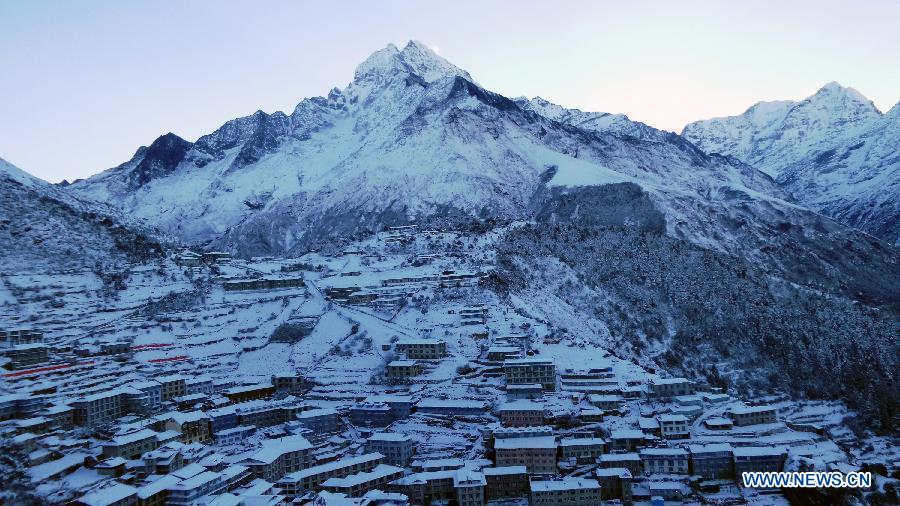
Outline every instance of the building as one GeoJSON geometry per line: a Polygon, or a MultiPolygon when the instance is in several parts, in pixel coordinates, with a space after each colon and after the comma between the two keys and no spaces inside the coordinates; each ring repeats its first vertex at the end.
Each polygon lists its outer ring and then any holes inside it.
{"type": "Polygon", "coordinates": [[[559,443],[560,456],[562,460],[574,459],[579,464],[593,464],[603,452],[605,447],[605,442],[602,438],[587,437],[585,438],[562,438],[559,443]]]}
{"type": "Polygon", "coordinates": [[[718,417],[711,417],[703,421],[705,426],[709,429],[714,430],[730,430],[733,426],[733,422],[730,418],[718,417]]]}
{"type": "Polygon", "coordinates": [[[92,427],[111,422],[124,415],[124,402],[122,390],[113,390],[105,392],[94,394],[73,401],[71,405],[74,409],[74,423],[79,426],[86,427],[92,427]]]}
{"type": "Polygon", "coordinates": [[[682,448],[645,448],[640,451],[639,455],[641,460],[644,474],[688,474],[689,470],[689,461],[688,452],[682,448]]]}
{"type": "Polygon", "coordinates": [[[226,389],[222,394],[232,402],[237,403],[260,399],[266,399],[272,397],[276,391],[275,385],[261,383],[260,384],[246,385],[233,387],[226,389]]]}
{"type": "Polygon", "coordinates": [[[161,398],[162,402],[166,402],[175,398],[187,395],[185,377],[177,374],[175,375],[170,375],[157,378],[156,379],[161,385],[161,398]]]}
{"type": "Polygon", "coordinates": [[[633,452],[644,445],[644,433],[638,429],[618,429],[610,431],[610,440],[612,448],[619,451],[628,452],[633,452]]]}
{"type": "Polygon", "coordinates": [[[605,412],[619,412],[623,401],[622,397],[616,395],[612,395],[590,394],[588,398],[589,403],[605,412]]]}
{"type": "Polygon", "coordinates": [[[415,451],[415,442],[408,434],[390,433],[375,433],[367,439],[366,447],[366,451],[372,453],[379,453],[385,456],[386,463],[402,467],[407,467],[415,451]]]}
{"type": "Polygon", "coordinates": [[[553,391],[556,389],[556,369],[554,363],[550,360],[534,358],[523,358],[519,359],[510,359],[504,361],[504,372],[507,385],[524,384],[540,384],[544,390],[553,391]]]}
{"type": "Polygon", "coordinates": [[[309,430],[313,434],[317,436],[329,436],[339,431],[339,419],[338,412],[333,409],[327,408],[321,408],[302,411],[296,414],[295,418],[302,427],[309,430]]]}
{"type": "Polygon", "coordinates": [[[40,343],[44,341],[43,336],[43,332],[31,329],[17,329],[13,330],[0,330],[0,346],[9,348],[24,345],[40,343]]]}
{"type": "Polygon", "coordinates": [[[334,492],[343,493],[350,497],[359,497],[372,490],[385,488],[387,484],[404,476],[404,469],[386,464],[378,464],[375,468],[369,471],[363,471],[343,477],[336,477],[330,478],[322,484],[322,488],[328,491],[334,492]]]}
{"type": "Polygon", "coordinates": [[[241,425],[253,425],[259,427],[266,427],[284,423],[295,419],[298,414],[301,413],[305,406],[302,402],[295,398],[291,397],[278,401],[268,401],[262,400],[250,401],[243,403],[237,405],[235,411],[237,418],[237,423],[241,425]]]}
{"type": "Polygon", "coordinates": [[[206,394],[212,394],[214,390],[214,386],[212,378],[205,376],[198,376],[185,379],[185,395],[206,394]]]}
{"type": "Polygon", "coordinates": [[[511,401],[525,399],[536,399],[542,397],[543,393],[543,388],[541,384],[535,383],[534,384],[508,385],[505,387],[507,399],[511,401]]]}
{"type": "Polygon", "coordinates": [[[527,400],[518,400],[505,403],[498,410],[501,421],[504,426],[510,427],[533,426],[539,426],[544,424],[546,416],[545,410],[542,404],[537,403],[527,400]]]}
{"type": "Polygon", "coordinates": [[[731,445],[726,443],[705,444],[693,444],[689,446],[691,465],[691,474],[707,479],[717,480],[734,478],[734,457],[731,445]]]}
{"type": "Polygon", "coordinates": [[[172,411],[156,417],[154,426],[159,430],[173,431],[180,434],[180,440],[184,443],[188,444],[193,443],[205,443],[211,440],[212,436],[209,416],[201,411],[182,412],[172,411]]]}
{"type": "Polygon", "coordinates": [[[505,467],[493,467],[483,468],[482,472],[485,478],[486,483],[485,488],[485,499],[489,500],[503,498],[526,497],[529,492],[529,482],[526,466],[507,466],[505,467]]]}
{"type": "Polygon", "coordinates": [[[366,402],[375,403],[382,403],[387,405],[390,409],[390,413],[394,420],[402,420],[408,418],[415,403],[412,397],[408,396],[391,394],[371,396],[366,398],[366,402]]]}
{"type": "Polygon", "coordinates": [[[150,409],[158,408],[162,402],[162,386],[160,382],[153,380],[147,380],[130,383],[128,387],[141,392],[146,395],[146,406],[150,409]]]}
{"type": "Polygon", "coordinates": [[[530,437],[495,439],[494,443],[495,457],[495,463],[496,467],[525,466],[529,473],[540,474],[554,474],[557,468],[556,464],[557,444],[554,436],[530,437]]]}
{"type": "Polygon", "coordinates": [[[462,468],[455,472],[453,485],[457,494],[457,502],[458,506],[484,506],[486,479],[483,473],[466,468],[462,468]]]}
{"type": "Polygon", "coordinates": [[[630,504],[632,500],[632,487],[633,477],[630,471],[625,468],[600,468],[595,471],[596,477],[601,487],[601,495],[604,500],[619,499],[625,504],[630,504]]]}
{"type": "Polygon", "coordinates": [[[234,280],[229,280],[222,283],[223,287],[226,291],[257,290],[269,290],[289,288],[298,288],[306,286],[302,277],[286,277],[282,278],[268,277],[262,278],[234,280]]]}
{"type": "Polygon", "coordinates": [[[786,457],[786,453],[783,448],[769,447],[734,447],[732,450],[734,461],[734,468],[736,476],[740,478],[743,472],[773,472],[782,471],[786,457]]]}
{"type": "Polygon", "coordinates": [[[213,437],[219,445],[227,445],[238,444],[242,442],[257,431],[257,427],[253,426],[246,426],[242,425],[213,433],[213,437]]]}
{"type": "Polygon", "coordinates": [[[306,389],[307,384],[304,378],[300,375],[296,373],[280,373],[272,376],[271,380],[273,385],[277,391],[285,391],[293,393],[301,392],[306,389]]]}
{"type": "Polygon", "coordinates": [[[763,405],[759,406],[739,406],[731,409],[729,415],[735,425],[740,427],[761,424],[766,424],[775,423],[778,421],[776,408],[771,406],[763,405]]]}
{"type": "Polygon", "coordinates": [[[115,482],[110,486],[96,490],[83,496],[72,504],[83,506],[135,506],[138,504],[137,493],[137,489],[131,486],[120,483],[115,482]]]}
{"type": "Polygon", "coordinates": [[[121,457],[130,460],[140,458],[144,453],[154,451],[157,447],[158,441],[156,432],[149,429],[144,429],[127,434],[114,437],[111,441],[102,444],[102,454],[104,458],[108,458],[121,457]]]}
{"type": "Polygon", "coordinates": [[[557,506],[563,504],[571,506],[602,506],[601,488],[598,481],[581,478],[563,478],[559,480],[547,481],[531,481],[530,486],[530,506],[557,506]]]}
{"type": "Polygon", "coordinates": [[[5,354],[10,360],[9,365],[14,369],[21,369],[48,362],[49,360],[49,346],[40,342],[35,343],[16,345],[5,350],[5,354]]]}
{"type": "Polygon", "coordinates": [[[510,359],[515,359],[520,357],[522,353],[520,348],[513,346],[493,346],[488,349],[486,356],[487,360],[501,362],[510,359]]]}
{"type": "Polygon", "coordinates": [[[445,340],[415,339],[399,340],[395,345],[397,353],[405,355],[406,359],[417,360],[438,360],[445,357],[447,353],[445,340]]]}
{"type": "Polygon", "coordinates": [[[167,488],[168,495],[166,504],[169,506],[188,506],[194,504],[200,497],[219,494],[227,490],[227,485],[225,476],[220,473],[211,471],[203,471],[189,478],[179,482],[167,488]]]}
{"type": "Polygon", "coordinates": [[[249,468],[254,477],[274,483],[280,480],[285,474],[296,472],[309,466],[312,462],[312,452],[313,446],[304,437],[295,435],[264,441],[262,448],[240,463],[249,468]]]}
{"type": "Polygon", "coordinates": [[[395,360],[388,363],[386,367],[386,378],[393,380],[403,380],[415,377],[421,374],[422,368],[420,364],[414,360],[395,360]]]}
{"type": "Polygon", "coordinates": [[[667,399],[679,396],[693,395],[695,392],[695,386],[693,382],[685,378],[658,378],[651,381],[651,394],[655,397],[661,399],[667,399]]]}
{"type": "Polygon", "coordinates": [[[416,408],[417,412],[436,415],[455,416],[475,416],[484,415],[487,410],[487,404],[483,401],[460,399],[448,399],[424,398],[417,403],[416,408]]]}
{"type": "Polygon", "coordinates": [[[598,462],[599,468],[603,469],[624,468],[628,470],[632,476],[636,476],[642,473],[642,464],[640,455],[637,453],[615,453],[611,454],[605,454],[601,455],[598,462]]]}
{"type": "Polygon", "coordinates": [[[385,427],[394,421],[394,415],[391,408],[386,403],[363,402],[352,407],[350,411],[350,420],[353,425],[363,427],[385,427]]]}
{"type": "Polygon", "coordinates": [[[686,416],[679,414],[665,414],[657,417],[660,429],[660,436],[666,439],[684,439],[690,437],[690,427],[689,420],[686,416]]]}
{"type": "Polygon", "coordinates": [[[277,485],[287,497],[292,498],[320,488],[323,483],[329,479],[336,477],[343,477],[362,472],[371,471],[384,461],[384,455],[379,453],[368,453],[363,455],[345,458],[335,461],[306,468],[299,471],[287,474],[278,481],[277,485]]]}

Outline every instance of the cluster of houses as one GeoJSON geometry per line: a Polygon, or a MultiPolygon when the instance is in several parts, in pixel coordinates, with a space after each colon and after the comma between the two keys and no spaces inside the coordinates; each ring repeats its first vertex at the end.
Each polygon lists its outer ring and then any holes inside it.
{"type": "MultiPolygon", "coordinates": [[[[578,370],[532,347],[533,333],[497,332],[489,304],[455,306],[447,319],[459,336],[470,336],[479,352],[461,368],[453,335],[427,332],[389,340],[373,351],[384,358],[383,377],[374,376],[365,393],[321,390],[297,370],[245,379],[218,375],[187,365],[154,368],[154,373],[110,387],[99,380],[63,398],[48,391],[0,395],[0,436],[18,450],[34,482],[67,480],[77,493],[65,500],[88,506],[371,505],[589,505],[673,501],[740,487],[741,472],[784,470],[790,448],[759,441],[754,432],[786,430],[774,405],[742,404],[728,394],[685,378],[625,374],[604,362],[578,370]],[[449,379],[433,377],[456,369],[449,379]]],[[[432,259],[417,257],[413,268],[375,273],[345,272],[322,283],[322,296],[337,304],[393,307],[423,287],[436,289],[477,284],[482,274],[418,267],[432,259]]],[[[54,364],[55,353],[39,330],[0,331],[0,346],[10,374],[54,364]]],[[[311,286],[322,280],[284,274],[245,279],[224,277],[219,280],[225,291],[260,291],[311,286]]],[[[273,334],[271,341],[283,346],[306,339],[320,320],[305,313],[283,322],[293,331],[273,334]]],[[[181,267],[221,264],[224,272],[231,261],[228,253],[183,251],[174,258],[181,267]]],[[[78,358],[132,354],[136,349],[127,339],[70,351],[78,358]]],[[[386,243],[400,248],[416,240],[416,227],[396,227],[388,231],[386,243]]],[[[723,494],[723,503],[738,503],[740,495],[723,494]]]]}

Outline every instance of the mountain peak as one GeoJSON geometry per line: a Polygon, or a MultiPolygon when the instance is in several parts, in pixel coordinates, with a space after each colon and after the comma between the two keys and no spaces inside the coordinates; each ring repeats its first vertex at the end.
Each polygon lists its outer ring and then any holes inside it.
{"type": "Polygon", "coordinates": [[[416,74],[427,82],[432,82],[445,77],[453,77],[460,76],[472,82],[471,76],[465,71],[454,65],[439,55],[431,48],[422,42],[411,40],[401,51],[392,43],[372,54],[357,67],[353,81],[358,82],[371,78],[382,78],[401,73],[405,74],[409,73],[416,74]]]}
{"type": "Polygon", "coordinates": [[[808,102],[820,102],[829,101],[841,107],[845,107],[852,104],[865,110],[869,110],[879,115],[881,114],[873,102],[857,90],[851,87],[846,87],[835,81],[826,84],[821,88],[812,96],[807,99],[808,102]]]}

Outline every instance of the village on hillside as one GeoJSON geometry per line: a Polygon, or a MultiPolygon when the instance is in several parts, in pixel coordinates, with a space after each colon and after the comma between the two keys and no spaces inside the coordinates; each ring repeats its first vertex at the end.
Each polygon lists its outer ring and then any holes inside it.
{"type": "Polygon", "coordinates": [[[495,261],[487,244],[493,236],[431,231],[397,226],[335,253],[316,252],[294,259],[237,259],[224,252],[177,251],[158,263],[59,274],[9,273],[0,276],[0,341],[3,369],[0,396],[0,429],[4,442],[3,472],[42,501],[92,506],[365,505],[450,505],[469,506],[643,504],[788,504],[783,490],[744,489],[739,476],[746,471],[859,471],[862,461],[898,459],[888,444],[860,450],[845,444],[851,437],[841,423],[845,410],[837,403],[792,400],[776,394],[749,398],[723,388],[656,370],[604,346],[602,329],[575,322],[561,328],[568,307],[548,295],[500,297],[489,285],[495,261]]]}

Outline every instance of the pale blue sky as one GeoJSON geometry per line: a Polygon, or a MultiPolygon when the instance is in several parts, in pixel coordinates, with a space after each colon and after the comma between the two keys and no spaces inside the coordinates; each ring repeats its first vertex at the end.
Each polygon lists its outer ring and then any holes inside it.
{"type": "Polygon", "coordinates": [[[0,1],[0,156],[48,181],[88,176],[127,160],[137,147],[170,130],[192,141],[230,119],[261,110],[290,110],[303,97],[323,94],[350,81],[356,64],[390,42],[400,45],[417,38],[472,74],[481,85],[509,96],[537,95],[569,107],[621,113],[660,128],[679,131],[686,121],[739,113],[758,100],[803,99],[831,80],[856,88],[886,111],[900,99],[900,2],[770,1],[553,2],[499,1],[407,2],[231,1],[0,1]]]}

